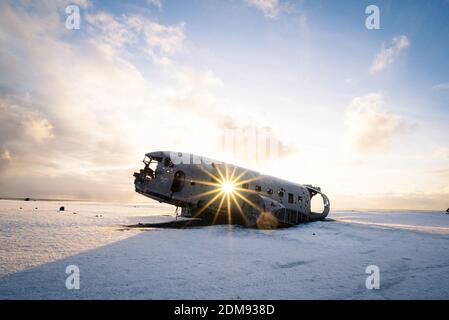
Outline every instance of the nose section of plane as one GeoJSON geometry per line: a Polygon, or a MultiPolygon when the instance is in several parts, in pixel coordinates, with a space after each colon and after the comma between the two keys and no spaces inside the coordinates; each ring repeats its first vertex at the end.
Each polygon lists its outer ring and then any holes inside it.
{"type": "Polygon", "coordinates": [[[177,182],[179,186],[174,185],[174,171],[173,167],[164,157],[157,155],[158,156],[146,155],[143,161],[144,164],[144,168],[133,174],[134,178],[135,191],[150,198],[163,202],[171,203],[172,195],[175,190],[170,190],[170,186],[174,186],[176,190],[182,188],[183,177],[179,175],[177,182]]]}
{"type": "Polygon", "coordinates": [[[149,166],[149,163],[145,163],[145,167],[144,168],[139,170],[139,172],[134,172],[133,177],[134,175],[135,181],[134,179],[135,188],[136,192],[140,193],[144,192],[146,188],[155,177],[155,173],[153,169],[149,166]]]}
{"type": "Polygon", "coordinates": [[[143,169],[138,172],[134,172],[133,176],[134,176],[135,180],[134,178],[135,191],[139,193],[142,193],[143,191],[143,186],[145,182],[146,173],[145,173],[143,169]]]}

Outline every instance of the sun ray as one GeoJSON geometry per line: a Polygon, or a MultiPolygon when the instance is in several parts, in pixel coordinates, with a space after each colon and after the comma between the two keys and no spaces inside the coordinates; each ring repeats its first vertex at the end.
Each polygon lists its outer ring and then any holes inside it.
{"type": "Polygon", "coordinates": [[[230,181],[229,176],[229,171],[228,166],[229,165],[225,164],[225,180],[226,182],[230,181]]]}
{"type": "Polygon", "coordinates": [[[261,178],[259,177],[252,177],[254,178],[249,178],[245,180],[238,181],[239,186],[240,185],[244,185],[243,184],[259,180],[261,178]]]}
{"type": "Polygon", "coordinates": [[[224,193],[221,190],[220,192],[207,202],[206,205],[199,210],[193,217],[194,218],[196,218],[207,209],[208,209],[210,205],[214,202],[215,202],[216,199],[224,193]]]}
{"type": "Polygon", "coordinates": [[[215,167],[217,170],[221,178],[221,180],[219,180],[222,184],[225,180],[226,182],[226,179],[221,171],[219,167],[219,165],[215,165],[215,167]]]}
{"type": "Polygon", "coordinates": [[[248,224],[248,221],[245,214],[244,213],[234,194],[231,194],[231,197],[234,202],[235,203],[237,208],[245,222],[245,224],[248,224]]]}
{"type": "Polygon", "coordinates": [[[222,196],[221,200],[215,214],[214,218],[212,222],[212,224],[215,224],[222,207],[224,202],[225,198],[226,197],[222,196]]]}
{"type": "Polygon", "coordinates": [[[228,224],[232,224],[231,211],[230,196],[228,192],[226,195],[227,200],[227,204],[228,220],[228,224]]]}
{"type": "Polygon", "coordinates": [[[216,181],[220,181],[220,178],[215,175],[211,173],[207,170],[201,167],[200,168],[201,170],[208,175],[208,176],[216,181]]]}
{"type": "Polygon", "coordinates": [[[190,180],[196,183],[204,185],[211,186],[219,188],[221,185],[220,183],[216,183],[207,181],[197,180],[190,180]]]}
{"type": "Polygon", "coordinates": [[[216,192],[220,192],[221,190],[217,188],[218,189],[214,189],[200,193],[192,196],[191,198],[193,199],[205,196],[216,193],[216,192]]]}
{"type": "Polygon", "coordinates": [[[240,178],[248,171],[246,170],[244,170],[231,182],[235,183],[239,182],[240,178]]]}
{"type": "Polygon", "coordinates": [[[194,214],[192,218],[197,218],[206,210],[213,206],[218,201],[218,207],[216,208],[212,223],[215,224],[226,202],[228,223],[232,224],[233,217],[232,212],[234,204],[246,224],[248,220],[240,204],[240,199],[247,203],[261,212],[262,210],[253,202],[246,197],[243,193],[250,193],[259,194],[255,190],[251,190],[239,187],[243,184],[258,180],[260,177],[253,177],[246,179],[240,180],[245,174],[248,171],[244,170],[239,173],[236,166],[233,166],[232,171],[226,163],[224,169],[216,165],[214,167],[219,175],[214,174],[203,168],[200,169],[215,182],[196,180],[190,180],[193,182],[211,187],[206,191],[192,196],[192,198],[198,198],[213,195],[213,197],[207,201],[207,203],[194,214]]]}
{"type": "Polygon", "coordinates": [[[229,181],[234,184],[234,176],[237,168],[235,165],[231,173],[231,175],[228,180],[229,181]]]}
{"type": "Polygon", "coordinates": [[[235,194],[247,203],[259,211],[262,212],[261,208],[260,208],[255,204],[244,196],[240,194],[240,193],[236,191],[235,193],[234,191],[235,194]]]}
{"type": "Polygon", "coordinates": [[[238,187],[234,187],[234,190],[248,193],[258,194],[260,193],[254,190],[244,188],[238,187]]]}

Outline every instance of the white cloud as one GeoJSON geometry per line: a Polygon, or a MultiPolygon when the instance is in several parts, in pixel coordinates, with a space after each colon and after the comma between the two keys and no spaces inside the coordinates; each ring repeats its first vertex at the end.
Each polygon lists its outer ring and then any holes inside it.
{"type": "Polygon", "coordinates": [[[19,101],[12,98],[0,95],[0,108],[2,111],[0,118],[1,127],[0,132],[1,136],[0,141],[0,147],[3,147],[6,151],[6,145],[21,141],[23,146],[29,141],[41,144],[54,137],[53,126],[43,113],[29,104],[25,100],[19,101]]]}
{"type": "Polygon", "coordinates": [[[346,124],[348,128],[350,142],[356,151],[363,152],[383,152],[388,151],[391,146],[394,137],[402,128],[402,119],[398,116],[382,111],[384,104],[384,95],[379,92],[363,96],[354,98],[351,103],[346,112],[346,124]]]}
{"type": "Polygon", "coordinates": [[[207,70],[203,71],[197,70],[190,67],[186,67],[177,72],[176,75],[177,80],[180,82],[183,88],[188,91],[193,91],[196,89],[201,89],[208,93],[210,89],[218,87],[222,85],[221,79],[216,76],[211,70],[207,70]]]}
{"type": "Polygon", "coordinates": [[[5,161],[11,161],[12,159],[12,158],[10,154],[9,150],[5,149],[0,156],[0,160],[1,159],[5,161]]]}
{"type": "Polygon", "coordinates": [[[153,5],[160,9],[162,8],[162,0],[147,0],[149,4],[153,5]]]}
{"type": "Polygon", "coordinates": [[[127,43],[133,42],[136,38],[135,30],[130,30],[127,25],[123,23],[116,19],[110,14],[101,12],[94,14],[88,14],[84,17],[88,23],[99,31],[98,33],[99,39],[112,46],[117,48],[121,47],[127,43]]]}
{"type": "Polygon", "coordinates": [[[152,51],[157,50],[160,54],[165,55],[172,55],[181,50],[185,38],[184,29],[185,25],[184,23],[180,23],[176,25],[166,26],[160,24],[152,21],[146,20],[143,27],[147,43],[152,51]]]}
{"type": "Polygon", "coordinates": [[[384,69],[389,65],[393,63],[399,56],[402,51],[410,46],[410,42],[406,35],[402,35],[399,37],[393,38],[391,45],[392,46],[386,47],[383,44],[381,51],[377,55],[371,65],[370,70],[372,74],[376,73],[384,69]]]}
{"type": "Polygon", "coordinates": [[[185,38],[185,25],[183,22],[173,25],[164,25],[144,17],[135,15],[116,17],[107,13],[102,12],[94,14],[90,14],[86,16],[86,21],[94,28],[92,32],[95,36],[95,42],[101,41],[105,44],[110,46],[114,49],[119,49],[126,45],[138,42],[142,36],[143,40],[143,46],[148,54],[156,64],[171,64],[170,57],[181,51],[183,47],[185,38]]]}
{"type": "Polygon", "coordinates": [[[50,122],[46,119],[42,118],[36,118],[34,119],[28,119],[23,122],[23,126],[25,134],[30,137],[35,141],[39,143],[42,143],[51,138],[54,138],[53,127],[50,122]]]}
{"type": "Polygon", "coordinates": [[[434,86],[433,89],[436,90],[449,90],[449,82],[445,83],[442,83],[434,86]]]}
{"type": "Polygon", "coordinates": [[[259,10],[263,12],[265,17],[272,18],[276,18],[279,14],[281,10],[281,6],[280,5],[279,0],[245,0],[246,2],[247,3],[255,7],[259,10]]]}

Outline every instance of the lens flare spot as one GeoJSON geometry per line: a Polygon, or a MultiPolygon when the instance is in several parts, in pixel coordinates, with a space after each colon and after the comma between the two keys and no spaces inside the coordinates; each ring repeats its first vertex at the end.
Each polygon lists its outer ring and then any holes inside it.
{"type": "Polygon", "coordinates": [[[261,229],[267,229],[265,230],[276,229],[278,226],[278,219],[270,212],[265,211],[267,212],[262,212],[259,216],[256,223],[258,228],[261,229]]]}
{"type": "Polygon", "coordinates": [[[222,190],[227,193],[232,193],[234,190],[234,185],[232,183],[228,182],[224,182],[222,185],[222,190]]]}

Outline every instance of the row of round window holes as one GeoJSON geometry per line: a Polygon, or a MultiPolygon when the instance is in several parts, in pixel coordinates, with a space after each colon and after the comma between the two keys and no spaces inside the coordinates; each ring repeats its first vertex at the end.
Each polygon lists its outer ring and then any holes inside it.
{"type": "MultiPolygon", "coordinates": [[[[261,187],[257,186],[256,185],[255,191],[259,192],[263,192],[262,191],[261,187]]],[[[282,198],[284,196],[284,192],[283,191],[279,191],[278,194],[278,196],[282,198]]],[[[272,195],[273,193],[273,188],[272,190],[271,188],[267,190],[267,194],[272,195]]],[[[191,180],[190,183],[192,186],[196,185],[196,182],[191,180]]],[[[249,185],[248,187],[245,183],[244,186],[241,188],[248,189],[249,189],[249,185]]],[[[302,202],[303,198],[299,196],[298,199],[299,202],[302,202]]]]}

